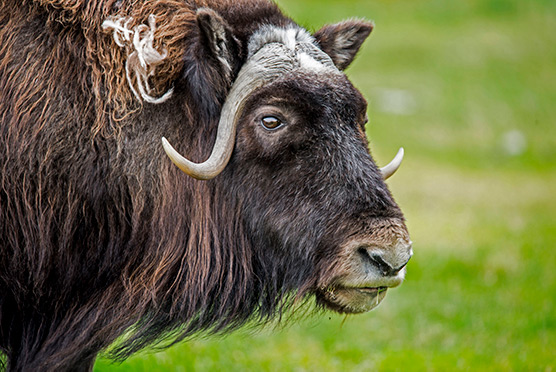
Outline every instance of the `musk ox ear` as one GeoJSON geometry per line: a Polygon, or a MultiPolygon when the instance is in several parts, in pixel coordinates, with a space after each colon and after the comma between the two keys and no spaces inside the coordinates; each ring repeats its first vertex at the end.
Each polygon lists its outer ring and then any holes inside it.
{"type": "Polygon", "coordinates": [[[328,54],[339,69],[343,70],[351,64],[362,44],[374,28],[374,23],[358,20],[350,20],[331,25],[327,25],[318,30],[314,35],[322,50],[328,54]]]}
{"type": "Polygon", "coordinates": [[[241,45],[232,33],[232,29],[222,17],[213,10],[208,8],[199,8],[196,14],[196,20],[198,32],[184,56],[184,68],[182,81],[196,103],[200,114],[206,119],[214,119],[218,115],[233,81],[235,74],[239,70],[240,62],[241,45]]]}
{"type": "Polygon", "coordinates": [[[231,28],[223,18],[213,10],[209,8],[200,8],[197,12],[197,21],[200,31],[201,42],[209,58],[212,58],[214,62],[218,64],[218,69],[228,78],[230,78],[235,69],[238,62],[238,55],[240,50],[238,41],[234,36],[231,28]]]}

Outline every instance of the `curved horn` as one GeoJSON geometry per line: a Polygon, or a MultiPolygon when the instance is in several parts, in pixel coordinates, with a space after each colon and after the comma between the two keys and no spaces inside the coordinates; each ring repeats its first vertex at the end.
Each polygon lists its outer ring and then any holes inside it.
{"type": "Polygon", "coordinates": [[[223,106],[218,126],[216,140],[210,156],[204,163],[195,163],[185,158],[176,151],[164,137],[162,143],[165,151],[174,164],[191,177],[203,180],[207,180],[215,177],[222,172],[230,160],[234,145],[237,123],[246,100],[252,92],[270,80],[275,78],[292,68],[294,62],[284,59],[284,50],[275,50],[282,47],[278,45],[272,45],[259,51],[252,57],[248,61],[240,71],[223,106]]]}
{"type": "Polygon", "coordinates": [[[392,176],[397,170],[400,166],[403,159],[404,153],[404,148],[399,148],[398,152],[392,161],[388,164],[382,168],[380,170],[382,174],[383,179],[385,180],[392,176]]]}
{"type": "Polygon", "coordinates": [[[211,154],[207,160],[202,163],[195,163],[187,159],[178,153],[171,145],[166,138],[162,138],[163,147],[166,153],[173,163],[185,173],[194,178],[202,180],[207,180],[216,177],[225,167],[229,161],[233,149],[235,138],[235,133],[237,122],[237,117],[244,100],[237,96],[237,94],[230,94],[223,107],[218,126],[216,140],[211,154]]]}

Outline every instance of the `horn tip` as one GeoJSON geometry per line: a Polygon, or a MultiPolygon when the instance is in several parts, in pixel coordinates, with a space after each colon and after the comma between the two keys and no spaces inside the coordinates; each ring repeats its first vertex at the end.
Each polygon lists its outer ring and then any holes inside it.
{"type": "Polygon", "coordinates": [[[404,155],[404,149],[405,148],[401,147],[400,148],[392,161],[384,167],[380,169],[381,172],[384,180],[385,180],[392,176],[397,170],[400,166],[402,162],[404,155]]]}
{"type": "Polygon", "coordinates": [[[393,162],[394,163],[401,163],[404,157],[405,153],[405,151],[403,147],[400,147],[398,151],[394,157],[393,162]]]}
{"type": "Polygon", "coordinates": [[[174,157],[169,154],[173,154],[175,151],[173,147],[166,138],[167,137],[161,137],[161,140],[163,148],[168,155],[172,158],[172,157],[174,157]]]}

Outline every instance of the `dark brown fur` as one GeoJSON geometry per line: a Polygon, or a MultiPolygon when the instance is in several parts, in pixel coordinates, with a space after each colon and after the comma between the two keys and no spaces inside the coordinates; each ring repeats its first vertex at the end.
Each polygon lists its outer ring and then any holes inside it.
{"type": "MultiPolygon", "coordinates": [[[[344,204],[365,203],[361,216],[373,205],[373,216],[402,217],[365,149],[360,127],[347,127],[341,130],[360,141],[356,151],[366,158],[345,198],[289,180],[286,171],[276,175],[281,182],[252,186],[259,172],[269,171],[261,157],[252,159],[247,155],[257,144],[239,143],[238,153],[221,176],[203,183],[183,175],[164,155],[159,138],[166,136],[194,161],[204,160],[212,147],[218,115],[233,78],[223,76],[205,46],[206,37],[197,25],[196,8],[206,5],[216,10],[234,30],[234,75],[245,60],[247,38],[263,23],[282,25],[293,23],[279,12],[275,5],[262,0],[218,1],[6,1],[0,3],[0,347],[6,355],[8,370],[90,369],[96,355],[127,331],[126,341],[112,355],[121,359],[156,341],[181,339],[200,331],[224,332],[244,324],[249,319],[266,322],[288,304],[296,292],[300,297],[316,287],[319,269],[313,269],[318,257],[332,255],[333,239],[323,238],[333,235],[324,220],[325,206],[291,213],[309,213],[322,222],[322,228],[292,231],[287,240],[262,225],[269,213],[284,214],[288,209],[279,210],[261,189],[289,195],[289,201],[306,203],[321,192],[335,210],[344,204]],[[162,93],[173,85],[175,94],[161,106],[136,103],[125,78],[124,65],[125,51],[115,45],[110,33],[101,29],[102,20],[113,14],[131,15],[137,23],[144,23],[149,14],[157,14],[157,47],[167,47],[170,56],[158,69],[153,85],[162,93]],[[284,255],[277,247],[291,248],[315,241],[324,246],[319,253],[297,251],[284,255]],[[364,176],[382,188],[361,202],[364,176]]],[[[363,101],[342,109],[352,122],[362,122],[363,101]]],[[[278,87],[286,92],[306,89],[307,81],[297,86],[278,87]]],[[[333,164],[316,178],[323,179],[336,172],[333,164]]],[[[308,98],[301,102],[309,112],[314,101],[308,98]]],[[[333,133],[319,135],[332,145],[333,133]]],[[[349,89],[351,103],[358,93],[349,89]]],[[[340,218],[348,214],[340,211],[333,217],[340,218]]],[[[337,184],[350,181],[339,176],[337,184]]],[[[282,156],[280,162],[294,161],[282,156]]]]}

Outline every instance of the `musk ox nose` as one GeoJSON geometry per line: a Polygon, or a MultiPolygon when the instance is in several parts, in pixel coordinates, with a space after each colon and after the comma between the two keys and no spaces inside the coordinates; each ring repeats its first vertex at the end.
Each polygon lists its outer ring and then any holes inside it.
{"type": "Polygon", "coordinates": [[[384,276],[395,276],[406,266],[413,254],[411,244],[397,244],[396,246],[380,248],[363,245],[358,247],[357,251],[361,257],[365,265],[368,265],[376,269],[384,276]]]}

